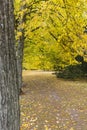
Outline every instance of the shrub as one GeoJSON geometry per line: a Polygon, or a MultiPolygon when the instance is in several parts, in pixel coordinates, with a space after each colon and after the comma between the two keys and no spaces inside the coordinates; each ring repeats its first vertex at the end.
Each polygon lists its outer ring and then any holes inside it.
{"type": "Polygon", "coordinates": [[[81,64],[76,64],[78,65],[70,65],[64,68],[64,70],[63,70],[58,73],[57,72],[57,77],[68,79],[72,79],[80,77],[83,77],[84,75],[84,73],[83,73],[81,64]]]}

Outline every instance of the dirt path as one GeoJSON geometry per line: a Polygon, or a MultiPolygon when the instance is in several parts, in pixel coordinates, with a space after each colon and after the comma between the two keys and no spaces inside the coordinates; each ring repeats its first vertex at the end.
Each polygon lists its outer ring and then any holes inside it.
{"type": "Polygon", "coordinates": [[[23,75],[24,79],[24,80],[27,84],[27,86],[23,88],[23,90],[25,94],[21,96],[20,95],[21,113],[21,130],[87,130],[87,85],[86,81],[65,81],[61,79],[57,79],[54,74],[51,73],[53,72],[43,72],[31,71],[27,72],[25,71],[23,75]]]}

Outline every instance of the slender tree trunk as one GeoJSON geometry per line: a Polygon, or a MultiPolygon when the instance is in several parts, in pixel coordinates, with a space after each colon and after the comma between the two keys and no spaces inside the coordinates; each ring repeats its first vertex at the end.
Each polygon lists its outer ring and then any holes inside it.
{"type": "Polygon", "coordinates": [[[20,129],[19,124],[20,126],[19,111],[19,94],[18,90],[17,73],[17,67],[15,51],[15,45],[14,27],[14,23],[13,6],[13,0],[1,0],[0,3],[0,130],[18,130],[20,129]]]}
{"type": "Polygon", "coordinates": [[[24,41],[24,32],[21,28],[22,35],[19,39],[18,41],[17,52],[17,65],[18,77],[19,89],[20,93],[22,91],[21,86],[22,88],[22,69],[23,55],[24,41]]]}
{"type": "MultiPolygon", "coordinates": [[[[23,56],[24,42],[24,26],[23,28],[24,20],[24,15],[23,13],[21,17],[20,15],[19,24],[18,30],[21,34],[21,35],[18,40],[17,43],[17,49],[16,53],[17,59],[17,65],[18,75],[19,87],[19,91],[22,92],[22,88],[21,90],[22,84],[22,68],[23,56]]],[[[23,11],[24,7],[23,5],[22,5],[20,10],[23,11]]],[[[24,0],[21,0],[21,4],[23,1],[24,0]]]]}

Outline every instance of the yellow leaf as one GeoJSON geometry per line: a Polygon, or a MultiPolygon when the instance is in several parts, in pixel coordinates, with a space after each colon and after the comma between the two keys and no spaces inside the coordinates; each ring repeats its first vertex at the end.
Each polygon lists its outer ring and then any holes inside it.
{"type": "Polygon", "coordinates": [[[70,129],[70,130],[74,130],[72,126],[70,129]]]}

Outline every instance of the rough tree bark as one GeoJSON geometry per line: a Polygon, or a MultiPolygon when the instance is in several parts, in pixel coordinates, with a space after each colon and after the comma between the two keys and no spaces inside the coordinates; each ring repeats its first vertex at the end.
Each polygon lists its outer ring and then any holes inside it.
{"type": "Polygon", "coordinates": [[[16,60],[15,47],[14,24],[13,6],[13,0],[1,0],[0,3],[0,130],[19,130],[20,128],[19,124],[20,126],[19,109],[19,94],[18,90],[17,73],[17,65],[16,60]]]}

